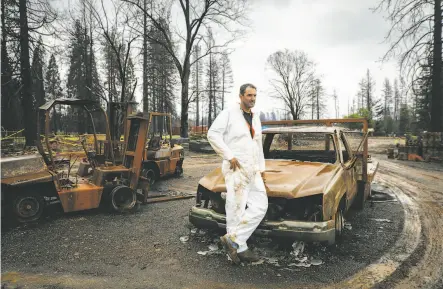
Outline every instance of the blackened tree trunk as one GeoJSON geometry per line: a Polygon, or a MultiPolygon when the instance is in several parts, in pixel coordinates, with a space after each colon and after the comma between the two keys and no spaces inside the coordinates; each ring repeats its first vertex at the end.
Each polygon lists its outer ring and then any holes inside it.
{"type": "Polygon", "coordinates": [[[321,81],[317,80],[316,91],[316,103],[317,101],[316,105],[317,119],[320,119],[320,105],[319,100],[320,86],[320,82],[321,81]]]}
{"type": "Polygon", "coordinates": [[[14,129],[14,116],[13,118],[14,111],[11,109],[13,101],[12,97],[13,93],[12,88],[12,74],[11,67],[8,55],[6,41],[7,41],[6,34],[6,20],[5,11],[6,5],[5,1],[1,1],[1,33],[2,37],[1,42],[1,120],[2,126],[8,130],[14,129]]]}
{"type": "MultiPolygon", "coordinates": [[[[148,113],[149,109],[148,87],[148,39],[147,35],[148,31],[147,27],[148,25],[147,17],[146,13],[143,13],[143,18],[144,16],[143,23],[143,111],[148,113]]],[[[146,12],[147,6],[147,0],[144,0],[144,9],[146,12]]]]}
{"type": "MultiPolygon", "coordinates": [[[[189,65],[185,65],[184,68],[183,73],[181,77],[181,89],[182,87],[181,95],[181,99],[182,103],[181,108],[181,122],[180,133],[181,137],[186,138],[188,138],[188,116],[189,100],[188,96],[189,88],[189,83],[190,69],[189,65]]],[[[189,64],[189,60],[188,58],[188,62],[189,64]]]]}
{"type": "Polygon", "coordinates": [[[25,146],[34,146],[36,139],[36,120],[34,104],[34,100],[32,96],[32,86],[30,66],[29,47],[29,28],[28,26],[26,0],[19,0],[20,26],[20,62],[21,66],[20,71],[22,82],[22,104],[24,120],[24,127],[25,131],[24,133],[26,141],[25,146]]]}
{"type": "Polygon", "coordinates": [[[210,51],[209,56],[209,65],[208,69],[209,69],[208,75],[209,79],[209,98],[208,117],[208,127],[209,129],[212,124],[212,119],[213,99],[214,98],[213,91],[213,69],[212,58],[212,54],[210,51]]]}
{"type": "Polygon", "coordinates": [[[195,71],[196,77],[196,126],[198,127],[200,124],[200,119],[199,121],[200,113],[200,104],[199,93],[200,95],[199,86],[199,61],[198,61],[200,54],[199,55],[200,49],[200,45],[199,47],[197,44],[195,54],[196,52],[196,57],[197,61],[195,65],[196,65],[195,71]]]}
{"type": "Polygon", "coordinates": [[[434,0],[434,23],[433,40],[434,44],[433,51],[433,67],[432,71],[431,104],[431,110],[430,131],[440,132],[443,131],[442,111],[443,107],[443,91],[442,87],[443,85],[441,81],[442,79],[441,75],[442,73],[442,15],[441,0],[434,0]]]}

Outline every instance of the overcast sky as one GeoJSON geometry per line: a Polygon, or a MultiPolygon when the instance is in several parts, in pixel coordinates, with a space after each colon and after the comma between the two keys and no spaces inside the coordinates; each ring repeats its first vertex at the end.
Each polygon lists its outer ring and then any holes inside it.
{"type": "MultiPolygon", "coordinates": [[[[269,71],[266,67],[267,57],[274,52],[286,48],[292,50],[296,49],[305,51],[311,59],[317,63],[317,72],[323,76],[323,81],[327,94],[332,94],[335,89],[339,98],[340,110],[340,116],[348,112],[348,98],[353,98],[358,90],[358,83],[369,68],[376,81],[376,96],[380,94],[381,86],[385,76],[393,80],[398,75],[395,62],[381,64],[379,60],[387,50],[387,45],[383,41],[389,26],[381,14],[373,12],[369,9],[377,4],[379,0],[328,0],[277,0],[273,1],[263,0],[254,0],[252,4],[252,10],[249,14],[253,24],[253,30],[244,41],[237,43],[235,52],[231,56],[234,79],[233,93],[231,95],[231,104],[237,98],[239,86],[246,82],[251,82],[258,86],[257,108],[264,111],[270,111],[269,101],[275,102],[267,96],[272,92],[269,83],[269,71]]],[[[326,117],[335,117],[334,104],[329,96],[328,107],[326,117]]]]}
{"type": "MultiPolygon", "coordinates": [[[[248,82],[255,84],[258,88],[257,110],[269,112],[274,108],[283,108],[282,104],[269,96],[272,92],[269,83],[270,71],[266,66],[266,61],[269,55],[279,50],[287,49],[304,51],[317,65],[317,71],[322,77],[324,87],[327,95],[331,95],[335,89],[339,98],[339,112],[341,116],[348,113],[348,99],[351,103],[358,90],[358,84],[369,68],[376,82],[375,95],[379,97],[383,80],[386,76],[392,80],[399,75],[394,61],[381,64],[380,59],[388,49],[388,45],[383,42],[389,26],[380,13],[373,13],[370,9],[378,4],[379,0],[249,0],[251,8],[248,15],[252,23],[252,30],[247,34],[246,38],[236,42],[234,52],[230,55],[234,79],[233,89],[226,103],[231,104],[238,99],[238,91],[241,84],[248,82]]],[[[172,23],[176,29],[183,25],[183,17],[179,7],[175,7],[172,11],[172,23]]],[[[336,117],[332,97],[327,97],[327,110],[324,117],[336,117]]],[[[136,94],[136,100],[141,104],[141,84],[142,74],[141,67],[137,67],[137,76],[139,80],[139,88],[136,94]]],[[[67,1],[59,0],[58,6],[65,8],[77,0],[71,0],[67,1]]],[[[62,74],[66,76],[67,65],[61,65],[62,74]]],[[[215,35],[216,41],[222,39],[223,35],[215,35]]],[[[180,84],[176,90],[178,99],[180,95],[180,84]]],[[[141,63],[139,58],[136,63],[141,63]]]]}

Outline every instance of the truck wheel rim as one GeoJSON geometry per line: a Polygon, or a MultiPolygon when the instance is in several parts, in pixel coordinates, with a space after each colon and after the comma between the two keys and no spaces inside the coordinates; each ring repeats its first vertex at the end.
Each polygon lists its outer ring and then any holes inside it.
{"type": "Polygon", "coordinates": [[[27,197],[20,199],[16,206],[18,216],[22,218],[30,218],[38,214],[40,208],[40,204],[38,200],[36,198],[32,197],[27,197]]]}
{"type": "Polygon", "coordinates": [[[336,214],[336,218],[335,227],[337,235],[340,236],[342,234],[342,230],[344,226],[343,217],[341,210],[338,210],[336,214]]]}

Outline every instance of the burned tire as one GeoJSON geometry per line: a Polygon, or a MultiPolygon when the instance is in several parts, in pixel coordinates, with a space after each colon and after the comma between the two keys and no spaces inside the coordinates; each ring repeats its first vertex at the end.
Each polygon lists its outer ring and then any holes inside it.
{"type": "Polygon", "coordinates": [[[13,197],[11,209],[12,209],[12,213],[14,217],[17,221],[21,223],[32,222],[38,220],[41,216],[43,212],[45,204],[44,198],[37,192],[24,192],[26,193],[21,193],[13,197]]]}
{"type": "Polygon", "coordinates": [[[135,206],[137,202],[137,197],[135,191],[128,187],[123,185],[120,185],[113,188],[109,194],[110,208],[115,212],[122,213],[131,211],[135,206]]]}
{"type": "Polygon", "coordinates": [[[182,166],[177,166],[175,170],[175,176],[177,177],[179,177],[183,176],[183,171],[184,173],[182,166]]]}
{"type": "MultiPolygon", "coordinates": [[[[365,201],[366,199],[365,188],[366,190],[366,183],[362,181],[358,181],[357,184],[357,193],[353,202],[353,208],[357,210],[363,210],[365,201]]],[[[370,189],[370,184],[369,186],[369,191],[370,189]]]]}
{"type": "Polygon", "coordinates": [[[142,176],[147,179],[150,186],[154,185],[158,178],[158,172],[156,168],[154,166],[150,165],[144,168],[141,173],[142,176]]]}
{"type": "Polygon", "coordinates": [[[335,226],[334,230],[335,232],[335,236],[334,240],[331,240],[326,243],[329,245],[333,245],[339,240],[342,238],[343,234],[345,220],[344,219],[344,213],[342,208],[340,207],[338,207],[334,219],[335,217],[335,226]]]}
{"type": "Polygon", "coordinates": [[[345,223],[343,209],[339,207],[335,215],[335,234],[336,240],[340,239],[343,235],[344,225],[345,223]]]}

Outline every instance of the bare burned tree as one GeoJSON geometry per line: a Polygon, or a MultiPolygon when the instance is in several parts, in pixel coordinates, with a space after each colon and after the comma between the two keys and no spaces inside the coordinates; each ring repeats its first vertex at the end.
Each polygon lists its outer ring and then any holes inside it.
{"type": "Polygon", "coordinates": [[[292,116],[293,120],[297,120],[300,119],[309,100],[310,93],[312,92],[311,86],[315,78],[315,66],[313,62],[309,60],[307,54],[301,51],[291,51],[287,50],[281,51],[277,51],[268,57],[267,64],[276,75],[270,82],[274,90],[275,97],[282,100],[292,116]]]}
{"type": "Polygon", "coordinates": [[[225,96],[232,87],[233,81],[233,74],[230,62],[229,56],[227,53],[223,53],[221,57],[221,78],[222,82],[221,91],[222,96],[221,97],[221,105],[222,105],[221,109],[223,110],[224,108],[225,100],[226,100],[225,96]]]}
{"type": "MultiPolygon", "coordinates": [[[[86,8],[91,14],[97,23],[99,32],[103,37],[107,46],[113,55],[116,62],[116,66],[118,73],[119,82],[121,86],[120,91],[120,102],[131,101],[134,95],[133,90],[128,91],[127,87],[128,73],[130,69],[129,64],[132,43],[138,38],[139,34],[134,31],[128,23],[130,22],[128,13],[125,13],[127,7],[124,3],[115,0],[111,1],[106,1],[107,5],[106,6],[104,0],[100,0],[97,6],[94,0],[86,0],[86,8]],[[112,15],[108,15],[111,11],[112,15]]],[[[119,139],[120,133],[120,128],[123,121],[123,114],[117,111],[116,122],[113,126],[116,131],[111,132],[113,139],[119,139]]]]}
{"type": "MultiPolygon", "coordinates": [[[[188,110],[190,102],[189,91],[189,82],[191,67],[195,62],[191,62],[191,56],[194,45],[201,37],[202,31],[211,23],[215,26],[228,32],[232,35],[232,38],[217,47],[225,47],[239,37],[241,31],[238,29],[233,29],[233,24],[240,24],[245,25],[246,0],[204,0],[194,1],[188,0],[158,1],[153,9],[147,10],[143,0],[122,0],[132,5],[138,10],[143,12],[147,17],[153,26],[164,34],[163,40],[154,39],[147,36],[150,41],[156,41],[165,48],[172,57],[175,65],[179,73],[181,84],[181,128],[180,133],[181,137],[188,137],[188,110]],[[164,28],[159,19],[158,11],[164,11],[166,6],[170,6],[176,3],[181,9],[185,29],[184,34],[177,32],[177,37],[183,41],[184,45],[184,52],[181,57],[179,53],[175,48],[173,40],[164,28]]],[[[200,58],[208,55],[209,51],[201,52],[200,58]]]]}
{"type": "Polygon", "coordinates": [[[373,10],[378,11],[386,10],[388,18],[392,25],[390,30],[386,38],[391,44],[390,48],[385,55],[383,61],[392,57],[398,57],[401,70],[414,82],[420,74],[428,57],[432,54],[431,118],[429,130],[434,131],[443,131],[443,115],[441,111],[443,107],[442,62],[442,0],[381,0],[378,6],[373,10]]]}
{"type": "Polygon", "coordinates": [[[125,5],[117,1],[106,1],[106,3],[111,3],[113,14],[111,19],[108,15],[109,10],[105,8],[104,0],[100,0],[99,5],[95,5],[93,1],[88,0],[87,4],[87,8],[91,13],[98,25],[100,32],[111,49],[115,56],[116,61],[119,74],[119,79],[121,84],[120,101],[122,102],[132,99],[127,99],[131,95],[125,96],[126,88],[126,83],[128,67],[132,43],[140,36],[128,25],[129,19],[128,15],[125,14],[125,5]]]}

